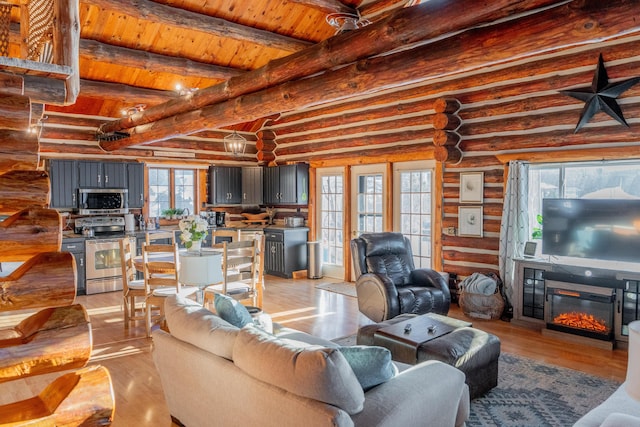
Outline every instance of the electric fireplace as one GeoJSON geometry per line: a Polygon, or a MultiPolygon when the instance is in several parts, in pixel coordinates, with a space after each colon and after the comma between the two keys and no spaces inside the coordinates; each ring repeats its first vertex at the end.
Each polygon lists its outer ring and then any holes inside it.
{"type": "Polygon", "coordinates": [[[572,283],[546,280],[545,320],[547,329],[605,341],[612,341],[614,337],[614,320],[616,293],[616,289],[572,283]]]}

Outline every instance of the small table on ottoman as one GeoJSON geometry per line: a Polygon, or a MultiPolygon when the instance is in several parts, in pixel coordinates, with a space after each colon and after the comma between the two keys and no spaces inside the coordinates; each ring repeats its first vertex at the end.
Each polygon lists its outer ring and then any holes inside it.
{"type": "Polygon", "coordinates": [[[439,360],[464,371],[472,399],[482,395],[497,385],[498,373],[498,359],[500,352],[500,341],[496,336],[472,327],[471,323],[432,313],[422,315],[403,315],[375,324],[363,326],[358,332],[357,343],[361,345],[377,345],[391,349],[393,359],[399,362],[414,364],[429,360],[439,360]],[[435,326],[434,331],[429,331],[429,326],[435,326]],[[405,332],[406,325],[410,325],[410,330],[405,332]]]}

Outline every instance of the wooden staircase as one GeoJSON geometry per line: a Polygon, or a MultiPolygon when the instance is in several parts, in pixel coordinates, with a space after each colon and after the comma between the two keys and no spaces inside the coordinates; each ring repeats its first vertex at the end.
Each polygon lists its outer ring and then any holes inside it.
{"type": "MultiPolygon", "coordinates": [[[[15,325],[0,330],[0,383],[12,390],[24,389],[30,379],[39,379],[46,385],[39,394],[23,400],[0,404],[0,427],[24,425],[53,426],[103,426],[112,424],[115,406],[113,388],[108,370],[101,366],[86,367],[92,352],[92,335],[90,318],[82,305],[74,304],[77,286],[76,263],[72,253],[60,252],[62,241],[62,218],[56,210],[48,208],[50,200],[50,181],[46,172],[39,170],[39,135],[32,130],[43,113],[34,102],[50,102],[39,98],[37,85],[51,86],[58,105],[73,103],[78,91],[77,67],[79,30],[77,24],[77,0],[53,0],[53,42],[52,62],[44,63],[29,59],[0,57],[0,110],[2,117],[0,121],[0,215],[9,216],[0,223],[0,263],[17,262],[21,265],[8,275],[0,278],[0,312],[20,312],[27,309],[34,312],[15,325]]],[[[20,7],[20,32],[28,31],[27,1],[10,1],[11,7],[20,7]]],[[[12,26],[1,33],[6,38],[14,30],[12,26]]]]}

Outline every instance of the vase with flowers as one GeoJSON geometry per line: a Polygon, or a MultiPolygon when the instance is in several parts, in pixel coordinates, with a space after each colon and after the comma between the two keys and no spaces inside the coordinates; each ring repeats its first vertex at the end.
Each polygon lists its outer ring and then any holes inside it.
{"type": "Polygon", "coordinates": [[[208,234],[208,224],[206,220],[198,216],[190,216],[179,221],[179,226],[181,233],[180,238],[189,252],[200,252],[201,242],[205,239],[208,234]]]}

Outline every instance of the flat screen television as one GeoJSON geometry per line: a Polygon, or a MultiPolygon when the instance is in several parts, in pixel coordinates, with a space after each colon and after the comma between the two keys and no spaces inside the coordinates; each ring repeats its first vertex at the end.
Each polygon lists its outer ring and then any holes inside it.
{"type": "Polygon", "coordinates": [[[543,199],[542,254],[593,259],[640,263],[640,200],[632,199],[543,199]]]}

